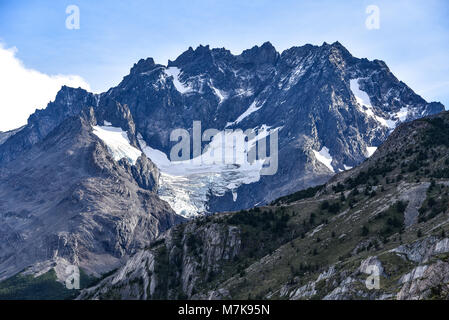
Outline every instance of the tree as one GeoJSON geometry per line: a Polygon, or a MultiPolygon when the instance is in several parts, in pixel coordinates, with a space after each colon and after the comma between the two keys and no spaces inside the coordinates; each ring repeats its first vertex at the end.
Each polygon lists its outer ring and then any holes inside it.
{"type": "Polygon", "coordinates": [[[329,202],[330,201],[326,200],[322,202],[321,205],[321,210],[325,210],[329,208],[329,202]]]}
{"type": "Polygon", "coordinates": [[[365,224],[362,228],[362,232],[361,232],[364,237],[368,235],[369,233],[369,229],[365,224]]]}
{"type": "Polygon", "coordinates": [[[338,202],[334,202],[336,203],[331,204],[328,209],[329,212],[335,214],[339,212],[341,207],[340,208],[340,204],[338,202]]]}
{"type": "Polygon", "coordinates": [[[403,201],[399,201],[395,203],[395,208],[398,213],[404,213],[407,206],[407,203],[403,201]]]}

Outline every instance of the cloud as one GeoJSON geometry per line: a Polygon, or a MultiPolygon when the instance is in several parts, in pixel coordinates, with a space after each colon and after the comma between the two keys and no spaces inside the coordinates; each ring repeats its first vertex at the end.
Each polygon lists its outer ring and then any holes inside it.
{"type": "Polygon", "coordinates": [[[17,128],[26,124],[29,115],[37,109],[45,108],[47,104],[55,98],[57,93],[62,85],[74,87],[81,87],[90,91],[90,86],[82,77],[75,75],[48,75],[32,69],[26,68],[22,62],[16,56],[17,48],[6,48],[0,42],[0,131],[5,131],[17,128]]]}

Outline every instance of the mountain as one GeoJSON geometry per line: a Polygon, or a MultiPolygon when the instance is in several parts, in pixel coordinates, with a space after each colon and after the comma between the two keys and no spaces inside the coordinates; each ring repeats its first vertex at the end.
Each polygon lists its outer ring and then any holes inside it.
{"type": "Polygon", "coordinates": [[[14,130],[12,130],[5,132],[1,132],[0,130],[0,145],[4,143],[10,137],[14,135],[20,131],[20,130],[24,128],[22,127],[19,128],[14,130]]]}
{"type": "Polygon", "coordinates": [[[326,184],[302,190],[278,199],[269,205],[231,213],[220,213],[212,216],[200,217],[172,228],[157,239],[150,247],[135,254],[124,266],[91,288],[83,290],[78,299],[332,299],[449,299],[449,226],[448,222],[449,184],[449,111],[399,125],[371,157],[354,169],[337,174],[326,184]],[[369,289],[366,284],[375,269],[379,276],[379,287],[369,289]]]}
{"type": "MultiPolygon", "coordinates": [[[[139,60],[120,84],[104,93],[96,95],[80,90],[70,90],[63,88],[54,102],[50,103],[47,109],[38,111],[30,117],[28,125],[0,146],[0,163],[12,160],[25,149],[40,141],[67,117],[77,115],[83,107],[90,106],[103,112],[102,120],[112,122],[109,107],[117,103],[128,112],[133,121],[132,131],[127,130],[126,123],[113,123],[128,133],[129,137],[161,170],[159,196],[168,202],[177,213],[187,217],[208,213],[249,208],[257,204],[265,204],[299,189],[323,183],[336,173],[355,166],[363,161],[382,143],[397,124],[442,111],[444,107],[439,102],[428,103],[395,77],[383,61],[354,58],[339,42],[318,46],[308,45],[292,48],[280,53],[268,42],[235,55],[225,49],[211,49],[205,45],[195,49],[190,48],[166,66],[155,63],[152,58],[139,60]],[[278,134],[278,152],[277,169],[274,175],[262,175],[260,163],[243,165],[231,163],[222,165],[200,166],[181,166],[168,159],[175,142],[169,140],[172,131],[179,128],[187,130],[191,137],[195,135],[193,128],[194,121],[200,121],[202,131],[214,128],[221,134],[227,130],[252,130],[257,134],[256,141],[261,142],[266,135],[278,134]]],[[[262,154],[258,159],[269,163],[271,156],[262,154]]],[[[202,144],[202,152],[206,152],[207,141],[202,144]]],[[[211,141],[218,144],[219,133],[211,141]]]]}
{"type": "MultiPolygon", "coordinates": [[[[354,58],[340,43],[294,47],[279,54],[269,42],[234,55],[226,49],[211,49],[207,46],[190,48],[165,66],[155,63],[152,58],[143,59],[136,63],[117,86],[101,94],[94,94],[79,88],[62,87],[53,101],[30,116],[26,126],[0,135],[0,209],[0,281],[19,275],[63,279],[62,269],[69,264],[76,264],[90,277],[98,277],[122,265],[130,255],[145,247],[163,232],[191,217],[264,205],[300,189],[321,184],[337,173],[361,163],[383,142],[397,125],[420,117],[437,113],[445,109],[439,102],[428,103],[395,77],[383,61],[354,58]],[[220,138],[242,138],[245,130],[252,132],[243,155],[261,153],[255,161],[228,159],[225,163],[212,161],[212,155],[228,147],[220,138]],[[169,138],[176,128],[194,138],[209,131],[210,137],[199,146],[192,138],[187,144],[195,160],[174,161],[170,154],[179,142],[169,138]],[[277,169],[271,175],[264,175],[264,169],[272,166],[277,169]],[[263,153],[263,140],[268,144],[263,153]],[[198,158],[209,163],[197,163],[198,158]]],[[[237,151],[232,145],[227,151],[237,151]]]]}
{"type": "MultiPolygon", "coordinates": [[[[256,46],[236,56],[224,49],[211,49],[207,46],[200,46],[195,51],[191,48],[166,66],[156,65],[151,58],[139,61],[118,86],[108,91],[107,95],[123,104],[127,104],[136,120],[136,128],[143,136],[148,145],[169,155],[171,145],[169,140],[171,129],[185,128],[192,134],[193,120],[201,121],[202,128],[229,129],[255,129],[258,133],[278,131],[278,169],[276,174],[258,177],[257,183],[234,183],[225,177],[217,179],[201,188],[194,188],[205,176],[187,175],[188,185],[179,182],[186,179],[162,175],[162,179],[168,187],[160,195],[174,207],[191,208],[185,211],[178,209],[178,213],[188,216],[206,211],[213,212],[248,208],[256,204],[263,204],[299,189],[324,182],[335,173],[358,164],[371,154],[372,150],[382,143],[397,123],[414,119],[445,110],[440,103],[427,103],[403,83],[396,79],[383,61],[354,58],[339,42],[317,46],[307,45],[289,49],[279,54],[268,41],[260,47],[256,46]],[[172,195],[182,193],[193,193],[192,197],[184,201],[172,195]],[[210,191],[207,198],[205,190],[210,191]]],[[[221,174],[220,169],[206,176],[206,180],[221,174]]],[[[162,168],[165,163],[156,163],[162,168]]]]}
{"type": "Polygon", "coordinates": [[[111,126],[95,126],[105,113],[119,127],[123,127],[132,132],[133,124],[126,107],[110,103],[107,110],[71,103],[81,97],[88,103],[95,103],[94,96],[80,89],[63,88],[54,102],[45,109],[30,117],[28,124],[2,144],[11,151],[5,153],[0,171],[0,279],[4,280],[22,271],[36,275],[42,274],[55,268],[59,280],[63,282],[66,276],[64,266],[75,264],[91,277],[97,277],[120,266],[129,255],[144,247],[162,232],[185,219],[174,213],[168,204],[157,196],[159,171],[151,161],[135,147],[124,132],[118,132],[111,126]],[[106,138],[100,139],[101,133],[111,134],[112,142],[106,138]],[[128,157],[134,149],[135,158],[128,157]]]}

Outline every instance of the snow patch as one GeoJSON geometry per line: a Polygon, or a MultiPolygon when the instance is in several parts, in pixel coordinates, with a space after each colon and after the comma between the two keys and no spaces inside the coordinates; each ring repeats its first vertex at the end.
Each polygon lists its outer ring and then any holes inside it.
{"type": "Polygon", "coordinates": [[[254,95],[254,91],[251,89],[244,89],[240,88],[236,90],[236,96],[240,96],[249,97],[253,95],[254,95]]]}
{"type": "Polygon", "coordinates": [[[323,164],[333,172],[335,172],[333,167],[332,167],[331,163],[333,159],[330,154],[328,148],[324,146],[320,151],[312,150],[317,160],[321,162],[323,164]]]}
{"type": "Polygon", "coordinates": [[[349,170],[353,168],[350,166],[348,166],[344,164],[344,169],[347,170],[349,170]]]}
{"type": "Polygon", "coordinates": [[[367,147],[367,153],[366,151],[367,157],[371,157],[377,149],[377,147],[367,147]]]}
{"type": "Polygon", "coordinates": [[[109,126],[93,126],[93,133],[105,143],[109,151],[113,157],[116,162],[124,158],[134,165],[139,157],[141,156],[141,151],[134,147],[130,145],[127,133],[120,128],[109,126]]]}
{"type": "Polygon", "coordinates": [[[406,107],[402,107],[399,112],[398,112],[394,115],[400,120],[398,121],[404,122],[406,119],[408,115],[409,111],[410,110],[406,107]]]}
{"type": "Polygon", "coordinates": [[[215,94],[219,99],[220,100],[219,103],[221,104],[227,97],[227,95],[218,89],[216,88],[212,85],[209,87],[211,87],[215,94]]]}
{"type": "Polygon", "coordinates": [[[176,89],[181,93],[185,93],[192,90],[192,88],[191,87],[184,84],[179,80],[179,75],[181,72],[181,70],[179,68],[175,67],[169,67],[165,69],[165,73],[169,76],[173,77],[173,83],[176,89]]]}
{"type": "Polygon", "coordinates": [[[230,123],[227,124],[227,127],[231,125],[237,124],[244,120],[246,118],[251,114],[259,110],[263,105],[259,106],[257,101],[254,101],[245,112],[240,115],[234,122],[230,123]]]}
{"type": "Polygon", "coordinates": [[[373,118],[378,122],[384,126],[392,130],[397,126],[398,122],[404,122],[407,118],[409,111],[409,107],[402,107],[398,112],[389,114],[389,120],[382,117],[375,115],[373,111],[373,107],[371,103],[370,99],[367,93],[360,89],[359,80],[364,78],[359,78],[355,79],[350,79],[350,88],[352,92],[355,97],[358,104],[362,107],[361,111],[373,118]]]}
{"type": "Polygon", "coordinates": [[[351,90],[357,101],[360,105],[365,106],[369,109],[372,114],[372,107],[369,96],[366,92],[361,90],[359,86],[359,80],[362,78],[358,78],[356,79],[351,79],[350,82],[350,86],[351,90]]]}
{"type": "Polygon", "coordinates": [[[355,79],[350,79],[350,88],[352,92],[355,97],[358,104],[363,107],[360,110],[370,117],[374,118],[378,122],[384,126],[393,129],[396,125],[396,121],[389,120],[375,115],[373,111],[373,107],[371,103],[370,99],[368,95],[365,91],[361,90],[359,84],[359,80],[363,78],[359,78],[355,79]]]}

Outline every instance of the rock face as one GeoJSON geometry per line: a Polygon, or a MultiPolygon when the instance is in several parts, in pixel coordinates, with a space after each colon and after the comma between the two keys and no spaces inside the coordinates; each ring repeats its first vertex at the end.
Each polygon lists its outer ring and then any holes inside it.
{"type": "Polygon", "coordinates": [[[12,136],[19,132],[19,131],[24,128],[22,127],[14,130],[12,130],[5,132],[0,132],[0,145],[2,144],[8,139],[12,136]]]}
{"type": "MultiPolygon", "coordinates": [[[[184,220],[176,215],[167,203],[157,196],[159,171],[143,153],[134,164],[125,159],[115,161],[107,145],[93,133],[93,128],[104,113],[95,103],[94,96],[80,89],[63,88],[54,103],[30,118],[28,125],[1,145],[0,194],[0,280],[5,279],[25,269],[30,269],[37,274],[52,263],[58,268],[58,263],[77,265],[90,275],[97,276],[120,266],[126,257],[147,245],[162,232],[184,220]]],[[[110,119],[130,133],[134,127],[127,109],[115,104],[107,109],[117,115],[110,119]]]]}
{"type": "Polygon", "coordinates": [[[224,227],[218,224],[199,225],[192,223],[169,231],[156,240],[150,248],[139,252],[126,262],[124,266],[112,276],[108,277],[96,286],[83,291],[78,299],[174,299],[192,297],[196,299],[212,298],[217,299],[226,296],[226,291],[222,290],[218,292],[211,291],[206,294],[198,294],[198,289],[212,279],[220,271],[224,264],[231,263],[240,252],[241,239],[240,230],[234,227],[224,227]]]}

